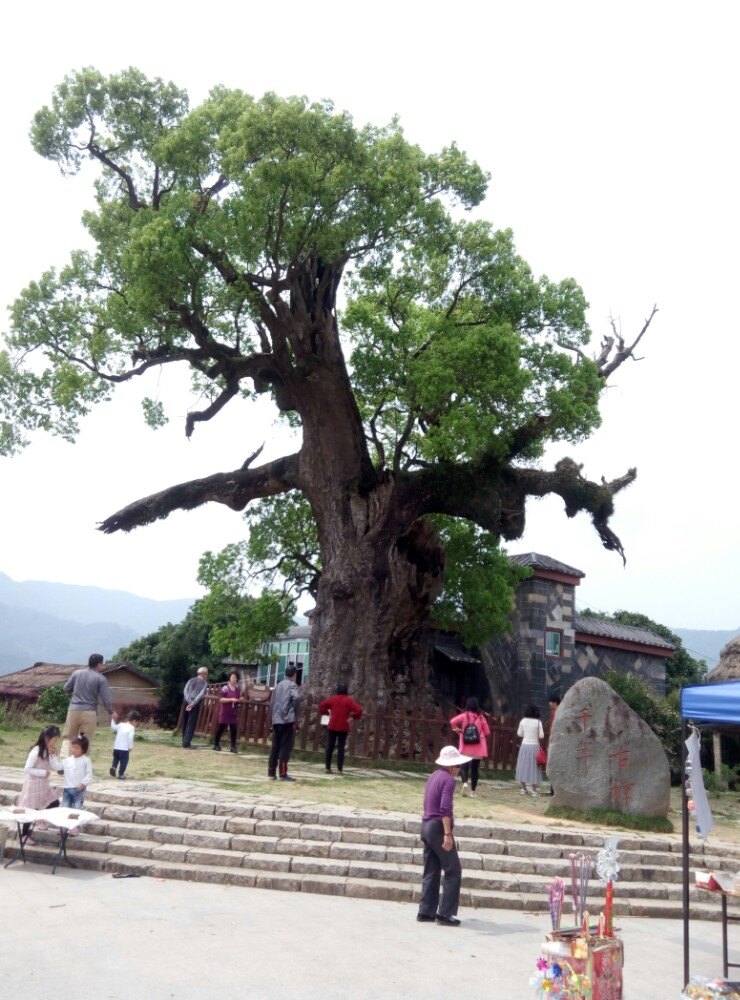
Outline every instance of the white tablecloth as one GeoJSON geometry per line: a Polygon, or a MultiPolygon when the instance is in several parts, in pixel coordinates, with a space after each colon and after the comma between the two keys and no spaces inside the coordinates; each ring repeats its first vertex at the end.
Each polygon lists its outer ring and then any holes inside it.
{"type": "Polygon", "coordinates": [[[77,809],[65,807],[56,807],[36,812],[35,821],[42,820],[59,828],[72,829],[97,820],[98,816],[92,812],[82,809],[77,809]]]}
{"type": "Polygon", "coordinates": [[[0,822],[11,824],[18,823],[22,824],[35,822],[41,815],[40,811],[24,807],[5,807],[0,810],[0,822]]]}

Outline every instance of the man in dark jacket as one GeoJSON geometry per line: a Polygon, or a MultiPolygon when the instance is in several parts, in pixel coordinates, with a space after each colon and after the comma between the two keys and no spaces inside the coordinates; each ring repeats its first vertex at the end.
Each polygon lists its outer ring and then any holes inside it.
{"type": "Polygon", "coordinates": [[[268,764],[268,778],[276,779],[278,769],[280,779],[286,781],[296,780],[287,774],[288,762],[293,745],[296,722],[296,712],[301,700],[300,689],[294,681],[297,671],[295,665],[289,664],[285,671],[285,678],[275,687],[270,701],[272,730],[272,746],[268,764]]]}
{"type": "Polygon", "coordinates": [[[208,669],[203,666],[198,669],[196,677],[190,678],[184,689],[183,695],[184,701],[182,747],[192,749],[192,739],[195,733],[196,726],[203,698],[207,691],[208,669]]]}

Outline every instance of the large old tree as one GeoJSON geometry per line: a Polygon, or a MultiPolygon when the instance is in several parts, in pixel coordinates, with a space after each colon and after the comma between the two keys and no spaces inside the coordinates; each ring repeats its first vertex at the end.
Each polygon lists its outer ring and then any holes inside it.
{"type": "MultiPolygon", "coordinates": [[[[307,502],[316,525],[319,553],[311,676],[323,690],[348,672],[355,690],[380,699],[401,693],[414,702],[425,697],[424,622],[443,585],[445,554],[438,529],[441,520],[509,541],[522,535],[527,498],[559,494],[568,516],[587,512],[606,548],[622,550],[609,524],[615,494],[634,479],[634,469],[610,482],[589,482],[571,459],[544,470],[537,461],[549,441],[579,441],[599,425],[598,402],[607,378],[635,349],[618,335],[607,336],[597,357],[587,356],[586,299],[575,282],[536,278],[515,251],[511,234],[465,215],[486,195],[487,175],[453,145],[431,156],[406,140],[398,124],[360,128],[330,105],[218,89],[192,111],[182,90],[131,70],[109,78],[88,69],[68,77],[33,122],[32,140],[38,152],[72,173],[87,159],[97,163],[96,209],[83,217],[95,249],[76,253],[64,270],[47,272],[23,292],[13,309],[7,352],[0,354],[0,388],[5,414],[1,441],[5,452],[22,445],[25,431],[41,427],[72,439],[79,417],[120,384],[165,365],[190,366],[196,390],[208,403],[190,411],[184,429],[188,436],[232,400],[266,393],[296,429],[298,448],[273,462],[246,455],[242,467],[176,485],[135,502],[104,520],[102,531],[128,530],[211,501],[240,511],[253,501],[293,493],[307,502]]],[[[144,407],[151,423],[163,419],[156,403],[144,407]]]]}

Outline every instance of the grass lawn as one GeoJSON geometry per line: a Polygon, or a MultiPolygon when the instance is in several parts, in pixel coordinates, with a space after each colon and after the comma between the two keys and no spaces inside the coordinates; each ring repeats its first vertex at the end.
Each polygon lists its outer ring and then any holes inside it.
{"type": "MultiPolygon", "coordinates": [[[[381,767],[367,761],[346,759],[344,776],[324,774],[323,754],[294,752],[290,772],[298,779],[295,784],[270,782],[266,776],[267,748],[241,745],[239,755],[207,749],[183,751],[178,737],[164,731],[146,728],[138,730],[127,773],[131,782],[153,782],[180,779],[256,795],[277,795],[286,800],[332,804],[378,811],[396,811],[418,815],[421,809],[425,779],[431,768],[413,764],[390,763],[381,767]]],[[[586,821],[545,816],[552,800],[548,796],[522,797],[510,774],[483,771],[476,798],[456,796],[455,813],[457,818],[477,818],[500,822],[600,829],[620,829],[619,825],[607,826],[592,818],[586,821]]],[[[40,727],[0,724],[0,765],[22,768],[31,745],[36,741],[40,727]]],[[[709,797],[716,823],[711,839],[740,844],[740,814],[738,794],[729,792],[709,797]]],[[[112,756],[113,733],[100,726],[90,753],[96,779],[112,782],[108,772],[112,756]]],[[[680,789],[672,788],[669,818],[675,832],[680,833],[680,789]]]]}

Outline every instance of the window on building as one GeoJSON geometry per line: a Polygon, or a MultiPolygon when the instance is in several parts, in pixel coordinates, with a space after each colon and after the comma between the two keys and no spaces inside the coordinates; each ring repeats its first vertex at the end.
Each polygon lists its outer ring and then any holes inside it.
{"type": "Polygon", "coordinates": [[[278,663],[276,662],[271,664],[264,664],[260,666],[258,676],[258,682],[267,684],[271,687],[274,687],[278,681],[278,663]]]}
{"type": "Polygon", "coordinates": [[[545,633],[545,655],[551,657],[562,658],[562,645],[563,631],[559,629],[546,628],[545,633]]]}

